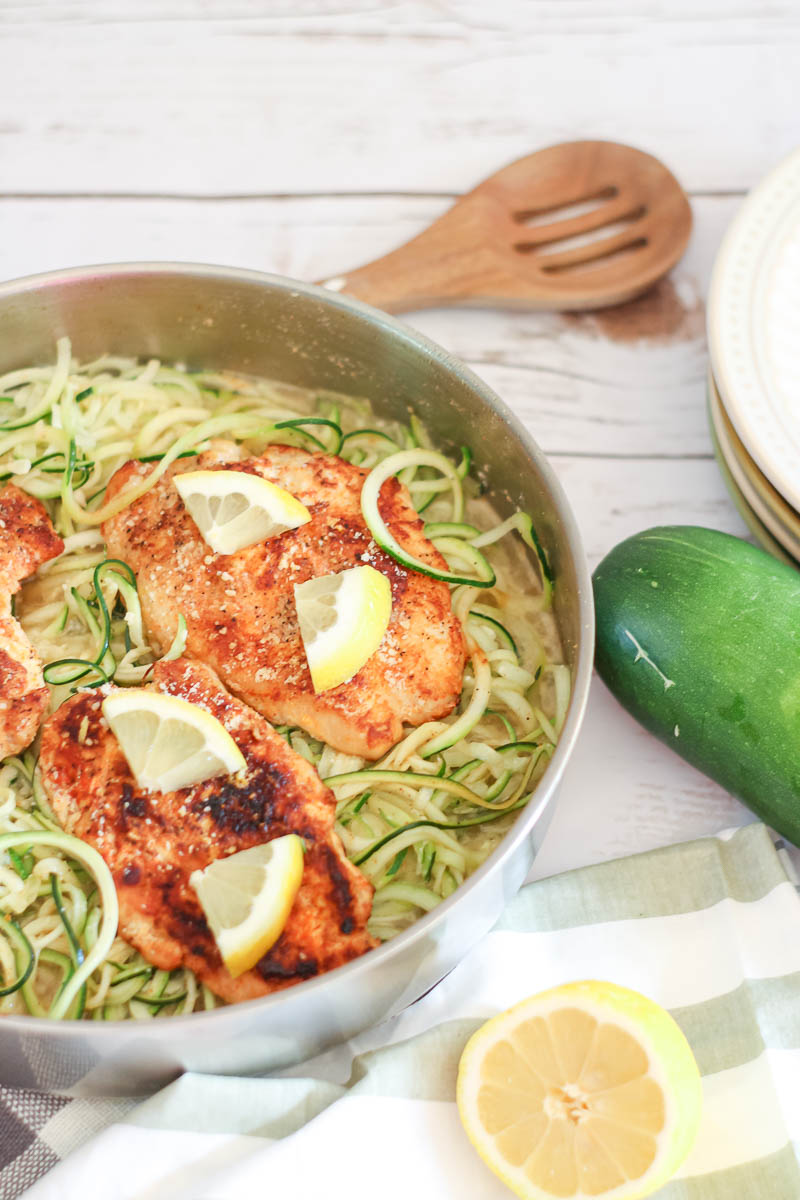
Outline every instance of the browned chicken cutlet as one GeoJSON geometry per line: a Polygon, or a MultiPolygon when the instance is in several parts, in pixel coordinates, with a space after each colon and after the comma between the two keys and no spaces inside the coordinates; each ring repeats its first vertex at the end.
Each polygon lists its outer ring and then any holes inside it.
{"type": "MultiPolygon", "coordinates": [[[[448,585],[404,568],[375,545],[361,513],[360,496],[366,472],[336,456],[272,444],[261,456],[241,460],[235,444],[222,442],[201,456],[175,463],[151,489],[102,526],[110,554],[128,562],[136,573],[143,614],[150,638],[163,653],[173,640],[181,613],[187,622],[186,655],[211,665],[228,688],[273,722],[299,726],[337,749],[375,760],[401,738],[404,723],[415,725],[448,715],[457,703],[463,682],[464,644],[461,626],[452,612],[448,585]],[[321,694],[314,693],[299,630],[292,587],[313,577],[335,573],[367,562],[390,579],[393,615],[378,650],[351,680],[321,694]],[[218,468],[255,473],[290,492],[306,505],[312,517],[308,523],[230,555],[215,554],[201,537],[172,480],[179,471],[218,468]]],[[[380,513],[400,545],[428,564],[446,569],[445,561],[426,537],[405,486],[390,478],[380,491],[380,513]]],[[[131,461],[114,474],[106,492],[109,500],[153,468],[131,461]]]]}
{"type": "Polygon", "coordinates": [[[214,779],[171,793],[140,790],[101,712],[102,692],[84,690],[65,702],[44,724],[39,765],[52,808],[66,830],[96,847],[112,871],[120,903],[120,935],[159,968],[189,967],[217,996],[234,1003],[267,994],[341,965],[378,944],[366,930],[373,893],[372,885],[346,858],[334,829],[335,799],[311,765],[299,755],[260,716],[229,695],[209,667],[181,659],[156,664],[153,675],[155,690],[188,700],[207,710],[225,726],[246,758],[246,774],[214,779]],[[255,968],[234,979],[225,967],[188,877],[217,859],[290,833],[299,834],[305,843],[303,880],[282,935],[255,968]]]}
{"type": "Polygon", "coordinates": [[[25,578],[33,574],[39,566],[63,552],[63,540],[56,535],[44,505],[13,485],[0,488],[0,760],[27,747],[35,736],[49,701],[49,692],[44,683],[40,661],[19,623],[12,614],[11,600],[25,578]]]}

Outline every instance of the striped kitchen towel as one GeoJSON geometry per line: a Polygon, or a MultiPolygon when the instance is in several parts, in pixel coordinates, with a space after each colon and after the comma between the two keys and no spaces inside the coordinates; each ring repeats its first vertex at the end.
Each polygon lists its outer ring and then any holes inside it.
{"type": "MultiPolygon", "coordinates": [[[[234,1200],[262,1194],[305,1197],[329,1194],[397,1200],[503,1200],[510,1194],[476,1156],[461,1129],[453,1097],[458,1058],[468,1036],[484,1019],[534,992],[572,979],[603,978],[640,990],[671,1010],[693,1047],[703,1075],[705,1110],[698,1140],[678,1178],[657,1194],[664,1200],[798,1200],[800,1193],[800,899],[789,855],[759,823],[734,832],[568,873],[524,887],[493,931],[433,991],[398,1017],[299,1068],[268,1078],[226,1078],[188,1074],[128,1113],[110,1113],[112,1123],[42,1177],[26,1194],[28,1200],[84,1200],[87,1194],[113,1200],[234,1200]]],[[[50,1151],[50,1166],[85,1129],[95,1128],[104,1103],[74,1100],[42,1117],[35,1140],[50,1151]]],[[[0,1174],[0,1196],[14,1197],[13,1161],[0,1174]]]]}

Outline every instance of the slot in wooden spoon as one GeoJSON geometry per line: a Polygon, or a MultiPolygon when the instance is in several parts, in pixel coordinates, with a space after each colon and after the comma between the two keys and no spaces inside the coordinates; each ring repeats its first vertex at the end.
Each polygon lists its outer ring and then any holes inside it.
{"type": "Polygon", "coordinates": [[[321,282],[324,286],[353,296],[392,313],[436,306],[464,305],[563,310],[595,309],[622,303],[643,293],[676,264],[688,242],[693,218],[686,194],[670,171],[651,155],[615,142],[581,141],[557,145],[521,158],[484,180],[418,236],[394,251],[347,274],[321,282]]]}

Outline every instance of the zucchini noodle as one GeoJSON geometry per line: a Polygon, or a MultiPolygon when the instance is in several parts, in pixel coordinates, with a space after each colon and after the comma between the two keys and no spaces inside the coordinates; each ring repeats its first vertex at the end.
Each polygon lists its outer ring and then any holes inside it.
{"type": "MultiPolygon", "coordinates": [[[[232,440],[253,455],[276,442],[339,455],[369,472],[362,493],[363,514],[376,543],[410,569],[423,571],[451,585],[453,611],[462,625],[468,654],[460,705],[450,717],[412,730],[377,763],[339,752],[295,727],[277,727],[292,748],[314,765],[336,797],[336,829],[348,856],[376,887],[369,929],[379,939],[389,939],[453,892],[492,852],[530,796],[554,749],[567,712],[571,685],[552,611],[553,574],[529,515],[520,511],[499,522],[470,476],[473,455],[464,446],[452,458],[435,447],[414,413],[407,424],[378,421],[364,400],[226,373],[193,370],[109,355],[83,365],[73,361],[68,340],[61,338],[53,366],[28,368],[0,375],[0,484],[9,480],[43,501],[65,545],[64,554],[43,566],[17,597],[16,613],[42,660],[53,710],[78,689],[102,685],[135,686],[148,682],[156,657],[144,629],[135,576],[126,562],[108,558],[99,525],[148,490],[176,458],[200,454],[216,436],[232,440]],[[419,562],[399,546],[377,511],[379,489],[393,476],[406,486],[446,569],[419,562]],[[106,488],[114,472],[130,459],[154,464],[149,474],[107,501],[106,488]]],[[[24,1013],[53,1019],[144,1020],[213,1007],[221,1002],[188,970],[160,971],[116,934],[117,899],[110,873],[96,850],[60,830],[38,777],[35,747],[0,763],[0,1013],[24,1013]]],[[[187,639],[183,616],[165,659],[180,657],[187,639]]]]}

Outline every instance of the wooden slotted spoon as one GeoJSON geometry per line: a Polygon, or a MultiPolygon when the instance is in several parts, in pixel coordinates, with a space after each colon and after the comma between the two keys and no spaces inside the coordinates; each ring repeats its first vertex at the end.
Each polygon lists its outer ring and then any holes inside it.
{"type": "Polygon", "coordinates": [[[423,232],[398,249],[347,274],[323,281],[323,286],[341,291],[392,313],[453,304],[559,310],[596,309],[621,303],[642,294],[676,263],[686,246],[693,223],[688,199],[674,176],[654,157],[625,145],[601,141],[580,141],[553,146],[517,160],[480,183],[423,232]]]}

